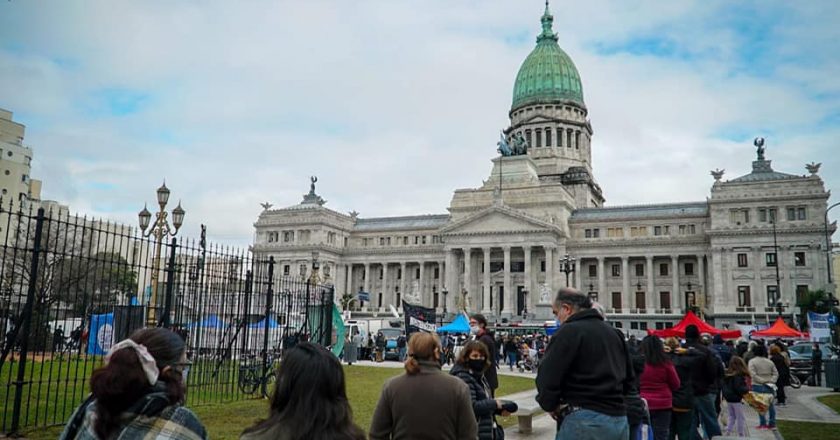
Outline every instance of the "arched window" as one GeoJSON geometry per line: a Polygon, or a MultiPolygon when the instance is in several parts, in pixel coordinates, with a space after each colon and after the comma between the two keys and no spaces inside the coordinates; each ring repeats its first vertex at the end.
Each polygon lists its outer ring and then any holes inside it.
{"type": "Polygon", "coordinates": [[[537,148],[542,147],[542,136],[543,132],[542,129],[537,129],[535,130],[536,138],[536,146],[537,148]]]}
{"type": "Polygon", "coordinates": [[[545,131],[545,143],[546,147],[551,147],[552,145],[552,129],[550,128],[546,128],[545,131]]]}
{"type": "Polygon", "coordinates": [[[526,134],[525,139],[526,137],[526,141],[529,146],[533,145],[532,140],[531,134],[531,130],[526,130],[525,132],[526,134]]]}

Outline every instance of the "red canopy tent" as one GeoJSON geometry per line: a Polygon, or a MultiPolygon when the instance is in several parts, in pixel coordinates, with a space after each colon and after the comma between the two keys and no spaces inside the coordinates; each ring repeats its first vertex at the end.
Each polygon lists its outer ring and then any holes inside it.
{"type": "Polygon", "coordinates": [[[669,337],[675,337],[684,338],[686,327],[690,325],[695,325],[698,329],[700,334],[720,335],[726,339],[734,339],[742,337],[740,330],[720,330],[708,324],[699,318],[689,310],[681,321],[671,328],[659,330],[648,330],[648,334],[657,336],[662,338],[669,337]]]}
{"type": "Polygon", "coordinates": [[[803,338],[807,338],[809,337],[807,333],[800,332],[787,325],[781,317],[778,317],[774,324],[770,327],[764,330],[752,332],[751,334],[751,338],[780,338],[784,339],[803,338]]]}

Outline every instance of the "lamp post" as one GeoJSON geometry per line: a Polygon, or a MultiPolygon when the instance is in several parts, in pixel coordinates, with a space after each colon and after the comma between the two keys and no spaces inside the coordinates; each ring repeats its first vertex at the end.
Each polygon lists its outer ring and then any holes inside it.
{"type": "Polygon", "coordinates": [[[174,237],[178,232],[184,221],[185,211],[181,206],[180,201],[177,207],[172,210],[172,227],[167,220],[168,214],[165,210],[171,192],[164,183],[156,192],[159,209],[155,214],[155,221],[150,225],[152,213],[146,207],[138,214],[142,237],[154,237],[156,247],[151,276],[151,294],[147,316],[147,325],[156,325],[157,317],[157,298],[161,251],[163,244],[163,239],[170,236],[174,237]],[[145,231],[150,228],[148,232],[145,231]]]}
{"type": "Polygon", "coordinates": [[[566,277],[566,286],[569,287],[569,274],[575,272],[575,258],[570,256],[569,254],[565,254],[563,258],[559,260],[560,266],[561,271],[565,273],[566,277]]]}

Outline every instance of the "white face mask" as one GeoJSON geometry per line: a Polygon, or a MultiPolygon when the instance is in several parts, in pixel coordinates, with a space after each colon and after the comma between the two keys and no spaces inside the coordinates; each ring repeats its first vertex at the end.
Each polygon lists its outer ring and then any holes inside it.
{"type": "Polygon", "coordinates": [[[471,325],[470,328],[470,334],[472,335],[476,335],[479,333],[480,329],[480,327],[476,325],[471,325]]]}

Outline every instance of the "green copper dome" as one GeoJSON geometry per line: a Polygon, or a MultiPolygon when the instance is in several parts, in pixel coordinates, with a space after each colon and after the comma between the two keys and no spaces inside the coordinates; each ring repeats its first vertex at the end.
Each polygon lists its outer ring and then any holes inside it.
{"type": "Polygon", "coordinates": [[[583,92],[579,74],[574,64],[568,55],[559,47],[557,35],[552,30],[553,17],[550,13],[546,3],[546,10],[541,19],[542,25],[542,32],[537,38],[536,48],[526,58],[519,70],[514,87],[512,110],[526,105],[541,103],[572,102],[584,107],[583,92]]]}

